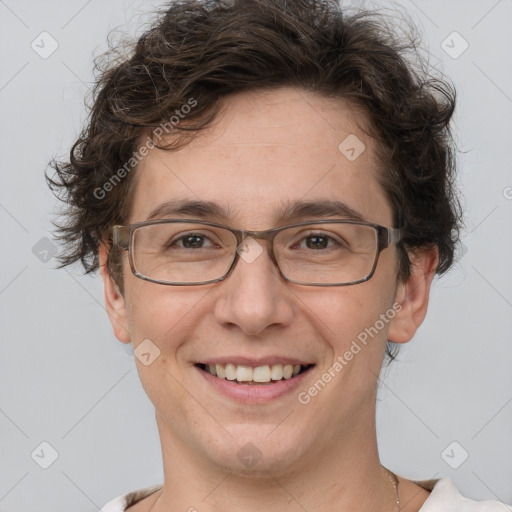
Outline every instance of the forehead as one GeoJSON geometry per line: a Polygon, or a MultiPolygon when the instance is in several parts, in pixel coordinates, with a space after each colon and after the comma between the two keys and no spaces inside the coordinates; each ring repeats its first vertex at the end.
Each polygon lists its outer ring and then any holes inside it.
{"type": "Polygon", "coordinates": [[[366,133],[367,119],[363,113],[344,100],[328,98],[293,88],[281,88],[273,90],[236,94],[225,99],[220,112],[212,125],[198,134],[194,140],[177,151],[151,150],[135,170],[134,194],[129,222],[146,221],[159,205],[174,201],[218,204],[220,208],[212,218],[250,229],[266,229],[286,220],[283,215],[295,202],[322,203],[342,203],[367,220],[388,225],[392,219],[391,210],[377,179],[380,170],[375,154],[375,141],[366,133]],[[221,209],[224,215],[217,215],[221,209]]]}

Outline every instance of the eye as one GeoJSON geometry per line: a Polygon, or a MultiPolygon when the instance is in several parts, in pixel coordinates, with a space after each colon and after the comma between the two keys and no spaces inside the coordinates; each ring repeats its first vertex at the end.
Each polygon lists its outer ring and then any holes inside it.
{"type": "Polygon", "coordinates": [[[313,250],[324,249],[329,246],[329,241],[333,241],[331,238],[322,234],[316,234],[307,237],[304,239],[306,242],[306,247],[313,250]]]}
{"type": "Polygon", "coordinates": [[[308,249],[314,251],[321,251],[326,249],[337,248],[343,248],[346,244],[343,243],[343,241],[328,235],[328,234],[321,232],[316,233],[310,233],[306,236],[302,236],[296,243],[292,244],[292,249],[308,249]]]}
{"type": "Polygon", "coordinates": [[[191,249],[199,249],[207,247],[213,247],[216,245],[211,242],[209,238],[202,234],[196,233],[187,233],[177,238],[175,238],[167,243],[165,247],[170,248],[176,245],[178,248],[191,249]]]}

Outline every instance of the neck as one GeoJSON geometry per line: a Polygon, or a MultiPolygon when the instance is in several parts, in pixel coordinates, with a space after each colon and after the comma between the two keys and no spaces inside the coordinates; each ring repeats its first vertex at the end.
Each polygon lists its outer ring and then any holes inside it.
{"type": "Polygon", "coordinates": [[[349,432],[341,430],[325,436],[322,445],[296,459],[288,465],[281,463],[272,468],[256,471],[256,466],[245,474],[219,465],[207,458],[204,453],[194,452],[186,443],[180,442],[162,419],[157,416],[162,444],[164,468],[164,486],[151,512],[174,510],[213,512],[238,509],[247,512],[275,512],[285,509],[292,512],[337,511],[394,512],[396,508],[396,496],[392,481],[379,462],[374,421],[365,421],[366,428],[354,429],[349,432]]]}

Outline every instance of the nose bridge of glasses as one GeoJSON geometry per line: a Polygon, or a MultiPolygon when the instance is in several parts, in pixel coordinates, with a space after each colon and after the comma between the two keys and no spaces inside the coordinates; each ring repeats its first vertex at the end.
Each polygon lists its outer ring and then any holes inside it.
{"type": "Polygon", "coordinates": [[[260,231],[244,230],[238,230],[236,234],[239,244],[246,240],[248,238],[252,238],[258,240],[264,240],[268,242],[270,247],[271,246],[276,233],[274,228],[269,230],[260,231]]]}
{"type": "Polygon", "coordinates": [[[278,231],[277,229],[271,229],[262,231],[246,230],[232,230],[237,239],[237,257],[241,257],[248,262],[252,262],[255,254],[265,252],[265,249],[259,241],[263,240],[267,242],[267,249],[266,250],[272,262],[278,266],[277,259],[273,249],[273,241],[278,231]],[[255,251],[254,247],[247,249],[253,254],[248,258],[246,258],[242,255],[246,252],[244,249],[249,240],[252,240],[262,248],[255,251]]]}

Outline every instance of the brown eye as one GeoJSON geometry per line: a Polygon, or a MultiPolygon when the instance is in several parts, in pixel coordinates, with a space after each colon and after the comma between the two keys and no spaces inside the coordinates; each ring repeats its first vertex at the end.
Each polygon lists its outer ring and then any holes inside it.
{"type": "Polygon", "coordinates": [[[198,248],[202,247],[204,241],[204,237],[197,235],[189,235],[191,236],[183,237],[181,239],[184,247],[187,248],[198,248]]]}
{"type": "Polygon", "coordinates": [[[327,247],[329,242],[329,241],[328,237],[323,236],[319,235],[315,235],[307,238],[306,239],[306,246],[310,249],[316,250],[319,249],[323,249],[327,247]]]}

